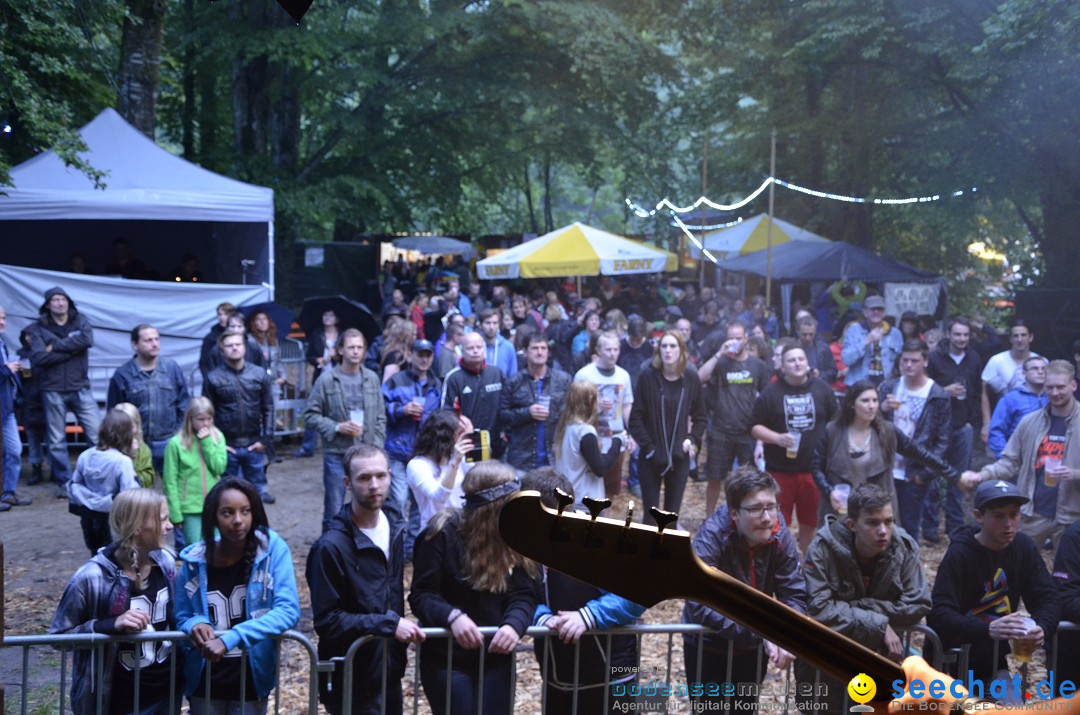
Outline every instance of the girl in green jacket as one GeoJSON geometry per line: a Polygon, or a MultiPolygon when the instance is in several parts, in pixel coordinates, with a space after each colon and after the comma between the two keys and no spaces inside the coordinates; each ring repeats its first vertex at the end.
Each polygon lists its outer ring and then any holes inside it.
{"type": "Polygon", "coordinates": [[[153,487],[155,474],[150,447],[143,440],[140,411],[131,403],[123,402],[115,405],[113,409],[121,410],[131,418],[134,424],[136,449],[132,458],[137,479],[142,487],[147,488],[153,487]]]}
{"type": "Polygon", "coordinates": [[[171,438],[165,449],[163,472],[163,490],[168,503],[170,521],[183,531],[187,543],[194,543],[201,538],[202,517],[205,495],[219,482],[228,462],[224,435],[213,426],[214,408],[209,398],[200,396],[191,399],[180,432],[171,438]]]}

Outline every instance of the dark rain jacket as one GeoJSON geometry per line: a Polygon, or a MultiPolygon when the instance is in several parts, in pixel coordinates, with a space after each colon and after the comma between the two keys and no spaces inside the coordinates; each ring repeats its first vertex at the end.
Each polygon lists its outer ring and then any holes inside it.
{"type": "MultiPolygon", "coordinates": [[[[537,421],[533,419],[529,411],[530,407],[538,401],[535,392],[536,382],[525,368],[518,372],[506,382],[502,391],[498,419],[499,424],[506,430],[509,440],[504,460],[518,469],[529,470],[535,466],[537,451],[537,421]]],[[[550,396],[549,415],[545,423],[544,435],[549,461],[554,462],[554,439],[557,425],[565,405],[566,397],[572,378],[565,372],[549,367],[543,382],[543,395],[550,396]]]]}

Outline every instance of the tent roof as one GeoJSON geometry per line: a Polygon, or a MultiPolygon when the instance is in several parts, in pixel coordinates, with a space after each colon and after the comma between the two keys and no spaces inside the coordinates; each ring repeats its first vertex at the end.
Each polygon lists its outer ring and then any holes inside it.
{"type": "MultiPolygon", "coordinates": [[[[772,247],[772,279],[779,282],[823,282],[843,279],[876,282],[936,282],[940,276],[922,271],[902,262],[876,254],[870,251],[845,242],[825,242],[792,241],[772,247]]],[[[762,276],[766,275],[767,251],[763,250],[717,262],[718,267],[724,270],[749,273],[762,276]]]]}
{"type": "Polygon", "coordinates": [[[542,278],[549,277],[641,274],[674,270],[677,266],[674,254],[580,223],[577,222],[518,245],[508,250],[477,262],[478,277],[484,279],[542,278]]]}
{"type": "Polygon", "coordinates": [[[0,196],[0,220],[108,219],[241,222],[272,222],[274,216],[273,191],[216,174],[172,154],[158,145],[128,123],[112,108],[107,108],[78,131],[89,150],[82,155],[95,169],[105,171],[104,190],[96,189],[92,181],[76,169],[67,166],[54,151],[47,151],[13,168],[10,173],[13,186],[2,189],[8,196],[0,196]]]}
{"type": "Polygon", "coordinates": [[[476,251],[469,242],[442,236],[409,236],[393,239],[392,245],[399,250],[410,250],[425,254],[447,254],[462,255],[468,258],[476,255],[476,251]]]}
{"type": "MultiPolygon", "coordinates": [[[[762,213],[743,221],[733,227],[706,232],[703,242],[706,248],[713,252],[738,253],[749,253],[767,248],[769,219],[767,214],[762,213]]],[[[773,234],[772,238],[774,246],[791,241],[828,242],[828,239],[774,216],[772,220],[773,226],[773,234]]]]}

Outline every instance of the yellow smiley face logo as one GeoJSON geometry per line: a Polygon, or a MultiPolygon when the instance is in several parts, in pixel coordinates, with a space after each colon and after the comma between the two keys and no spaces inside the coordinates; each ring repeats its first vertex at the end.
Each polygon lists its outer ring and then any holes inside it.
{"type": "Polygon", "coordinates": [[[876,695],[876,685],[873,679],[864,673],[860,673],[849,682],[847,690],[850,697],[853,701],[860,704],[864,704],[870,701],[876,695]]]}

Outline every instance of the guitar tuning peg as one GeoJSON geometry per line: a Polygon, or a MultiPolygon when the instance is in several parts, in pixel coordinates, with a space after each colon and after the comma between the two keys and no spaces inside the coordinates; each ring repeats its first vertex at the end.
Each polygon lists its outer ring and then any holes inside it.
{"type": "Polygon", "coordinates": [[[629,530],[631,525],[633,516],[634,508],[634,504],[633,500],[629,500],[627,508],[627,512],[624,525],[624,530],[629,530]]]}
{"type": "Polygon", "coordinates": [[[662,510],[652,505],[649,510],[650,515],[657,525],[658,532],[662,535],[664,530],[670,525],[678,519],[678,513],[669,511],[662,510]]]}
{"type": "Polygon", "coordinates": [[[564,510],[573,503],[574,497],[560,488],[556,487],[553,491],[556,500],[558,504],[558,516],[561,516],[564,510]]]}
{"type": "Polygon", "coordinates": [[[583,497],[582,502],[590,513],[592,521],[596,520],[604,510],[610,507],[612,503],[610,499],[607,498],[597,499],[589,497],[583,497]]]}

